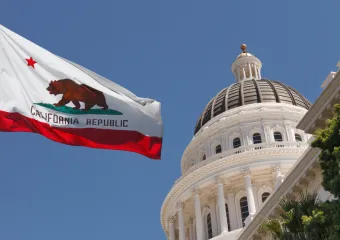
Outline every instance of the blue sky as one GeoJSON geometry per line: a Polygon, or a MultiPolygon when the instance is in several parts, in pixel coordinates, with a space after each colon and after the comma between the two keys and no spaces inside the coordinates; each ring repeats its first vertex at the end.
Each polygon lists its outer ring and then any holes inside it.
{"type": "Polygon", "coordinates": [[[155,240],[166,239],[160,224],[160,207],[173,182],[180,176],[180,162],[183,151],[192,138],[195,124],[206,103],[222,89],[235,81],[229,67],[240,52],[239,45],[246,43],[249,51],[263,61],[262,76],[269,79],[281,81],[297,89],[313,103],[321,92],[320,86],[330,71],[336,71],[340,53],[338,11],[340,2],[335,0],[321,1],[220,1],[185,0],[159,1],[154,0],[94,1],[55,1],[37,0],[33,1],[3,0],[1,6],[0,23],[41,46],[57,54],[80,64],[124,86],[139,96],[154,98],[162,103],[162,114],[164,122],[164,143],[161,161],[154,161],[134,153],[91,149],[57,144],[38,135],[22,133],[0,133],[0,239],[13,240],[37,240],[150,239],[155,240]]]}

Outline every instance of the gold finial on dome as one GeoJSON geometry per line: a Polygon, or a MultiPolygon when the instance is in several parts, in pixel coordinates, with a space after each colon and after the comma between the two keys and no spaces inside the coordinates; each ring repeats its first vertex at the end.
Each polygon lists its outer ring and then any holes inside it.
{"type": "Polygon", "coordinates": [[[247,53],[246,52],[247,47],[246,44],[242,44],[241,47],[240,47],[243,53],[247,53]]]}

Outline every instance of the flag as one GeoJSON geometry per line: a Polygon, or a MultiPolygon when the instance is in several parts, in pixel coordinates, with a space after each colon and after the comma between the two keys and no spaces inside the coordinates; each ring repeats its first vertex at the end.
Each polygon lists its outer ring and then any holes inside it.
{"type": "Polygon", "coordinates": [[[138,97],[130,91],[90,70],[52,53],[1,25],[0,26],[0,131],[11,132],[28,132],[40,134],[53,141],[69,145],[103,149],[120,150],[138,153],[153,159],[161,159],[163,128],[160,103],[152,99],[138,97]]]}

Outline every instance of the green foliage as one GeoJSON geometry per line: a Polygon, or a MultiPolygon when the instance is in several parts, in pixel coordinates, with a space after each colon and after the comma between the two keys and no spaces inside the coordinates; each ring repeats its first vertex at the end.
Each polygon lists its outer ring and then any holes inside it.
{"type": "Polygon", "coordinates": [[[265,232],[270,232],[273,238],[279,240],[288,240],[292,239],[297,240],[318,240],[327,239],[321,234],[317,234],[305,231],[306,222],[311,221],[311,218],[313,218],[313,210],[320,208],[321,202],[317,197],[316,193],[307,193],[302,196],[300,201],[291,200],[287,199],[282,199],[279,205],[279,216],[265,220],[261,227],[265,232]]]}
{"type": "Polygon", "coordinates": [[[304,231],[310,235],[317,236],[321,239],[336,240],[340,239],[339,230],[340,232],[340,204],[339,200],[334,200],[332,201],[328,201],[323,203],[317,208],[313,210],[312,215],[303,217],[304,231]]]}
{"type": "Polygon", "coordinates": [[[322,184],[325,189],[333,194],[337,197],[340,197],[340,133],[339,135],[340,128],[340,104],[334,105],[334,117],[328,120],[326,128],[316,131],[316,139],[312,142],[312,147],[321,149],[321,153],[319,157],[319,162],[322,170],[323,180],[322,184]]]}

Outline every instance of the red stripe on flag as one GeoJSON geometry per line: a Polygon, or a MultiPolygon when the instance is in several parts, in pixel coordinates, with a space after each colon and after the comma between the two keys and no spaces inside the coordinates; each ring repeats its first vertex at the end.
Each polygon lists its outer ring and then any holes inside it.
{"type": "Polygon", "coordinates": [[[161,159],[162,138],[145,136],[137,131],[103,129],[91,128],[74,128],[52,127],[46,123],[43,123],[18,113],[12,113],[0,111],[0,131],[9,132],[28,132],[40,134],[53,141],[69,145],[114,150],[120,150],[138,153],[153,159],[161,159]]]}

